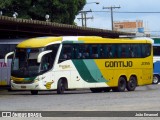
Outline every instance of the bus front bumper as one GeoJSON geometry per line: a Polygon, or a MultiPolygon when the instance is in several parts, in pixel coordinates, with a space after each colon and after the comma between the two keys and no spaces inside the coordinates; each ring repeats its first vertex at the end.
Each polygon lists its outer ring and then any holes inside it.
{"type": "Polygon", "coordinates": [[[14,90],[46,90],[46,87],[39,83],[40,82],[28,84],[17,84],[12,81],[14,80],[11,80],[11,89],[14,90]]]}

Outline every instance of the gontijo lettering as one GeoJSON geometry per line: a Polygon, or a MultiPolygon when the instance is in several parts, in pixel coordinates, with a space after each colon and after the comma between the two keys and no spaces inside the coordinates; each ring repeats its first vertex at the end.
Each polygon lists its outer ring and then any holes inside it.
{"type": "Polygon", "coordinates": [[[133,66],[133,62],[131,61],[106,61],[105,63],[105,67],[132,67],[133,66]]]}

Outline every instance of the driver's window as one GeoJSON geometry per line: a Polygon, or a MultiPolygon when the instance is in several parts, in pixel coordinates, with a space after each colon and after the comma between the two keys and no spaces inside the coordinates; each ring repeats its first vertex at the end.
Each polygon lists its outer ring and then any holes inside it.
{"type": "Polygon", "coordinates": [[[41,66],[41,71],[46,71],[50,69],[51,69],[50,61],[51,59],[50,60],[51,56],[51,53],[50,53],[48,54],[47,54],[42,57],[41,66]]]}

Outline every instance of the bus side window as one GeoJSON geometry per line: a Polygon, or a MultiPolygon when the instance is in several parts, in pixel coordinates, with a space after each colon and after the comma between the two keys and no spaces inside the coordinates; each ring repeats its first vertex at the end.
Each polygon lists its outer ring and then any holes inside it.
{"type": "Polygon", "coordinates": [[[133,45],[132,44],[129,48],[129,57],[134,58],[136,56],[135,53],[133,45]]]}
{"type": "Polygon", "coordinates": [[[150,55],[151,47],[149,44],[142,44],[142,53],[143,57],[146,57],[150,55]]]}
{"type": "Polygon", "coordinates": [[[98,45],[92,45],[92,58],[95,59],[93,58],[98,58],[99,57],[98,54],[98,45]]]}
{"type": "Polygon", "coordinates": [[[113,57],[113,53],[112,46],[111,45],[107,45],[107,56],[108,58],[112,58],[113,57]]]}
{"type": "Polygon", "coordinates": [[[136,57],[138,57],[139,58],[144,56],[142,56],[142,52],[141,45],[140,44],[136,44],[136,48],[133,50],[135,50],[137,54],[136,53],[136,57]]]}
{"type": "Polygon", "coordinates": [[[78,58],[79,52],[79,48],[78,50],[79,45],[75,44],[73,50],[74,48],[74,51],[73,58],[76,59],[78,58]]]}
{"type": "Polygon", "coordinates": [[[99,54],[100,58],[106,58],[107,56],[107,45],[103,44],[99,46],[99,54]]]}
{"type": "Polygon", "coordinates": [[[90,47],[92,46],[88,45],[84,45],[83,58],[88,59],[89,59],[90,53],[90,47]]]}
{"type": "Polygon", "coordinates": [[[78,54],[77,59],[82,59],[83,57],[83,45],[79,45],[78,48],[78,54]]]}
{"type": "Polygon", "coordinates": [[[59,63],[65,61],[65,60],[69,60],[73,58],[73,49],[72,45],[68,44],[63,44],[62,49],[60,54],[59,63]]]}
{"type": "Polygon", "coordinates": [[[121,53],[120,58],[124,58],[128,56],[125,55],[127,55],[126,51],[127,47],[127,45],[121,45],[121,53]]]}
{"type": "Polygon", "coordinates": [[[76,46],[75,44],[74,57],[75,55],[74,59],[89,59],[91,54],[91,45],[85,44],[77,44],[76,46]]]}
{"type": "Polygon", "coordinates": [[[112,51],[111,49],[112,56],[110,57],[114,58],[117,58],[118,56],[118,52],[117,45],[116,44],[112,44],[112,51]]]}
{"type": "Polygon", "coordinates": [[[138,44],[132,44],[134,45],[130,45],[129,49],[129,53],[131,58],[137,58],[141,57],[141,46],[138,44]]]}
{"type": "Polygon", "coordinates": [[[151,54],[151,45],[149,43],[146,48],[147,48],[147,56],[150,56],[151,54]]]}

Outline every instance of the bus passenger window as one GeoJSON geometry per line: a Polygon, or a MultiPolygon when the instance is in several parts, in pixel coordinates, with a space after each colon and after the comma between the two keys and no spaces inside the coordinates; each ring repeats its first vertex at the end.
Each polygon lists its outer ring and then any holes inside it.
{"type": "Polygon", "coordinates": [[[78,48],[78,57],[76,58],[81,59],[83,58],[83,45],[79,45],[78,48]]]}
{"type": "Polygon", "coordinates": [[[89,54],[90,52],[89,51],[90,45],[84,45],[83,58],[88,59],[89,58],[89,54]]]}
{"type": "Polygon", "coordinates": [[[62,47],[61,54],[60,55],[59,62],[63,62],[63,61],[72,59],[73,57],[72,58],[73,54],[73,47],[72,46],[68,44],[64,44],[62,47]]]}
{"type": "Polygon", "coordinates": [[[149,56],[150,54],[151,49],[151,45],[145,45],[146,56],[149,56]]]}
{"type": "Polygon", "coordinates": [[[79,52],[78,55],[79,56],[76,58],[79,58],[77,59],[82,58],[82,53],[79,52]]]}
{"type": "Polygon", "coordinates": [[[142,57],[146,57],[150,55],[150,52],[151,46],[146,44],[142,44],[142,57]]]}
{"type": "Polygon", "coordinates": [[[75,46],[75,50],[74,53],[75,55],[75,59],[89,59],[90,55],[90,45],[83,44],[79,44],[75,46]]]}
{"type": "Polygon", "coordinates": [[[134,51],[133,53],[133,48],[131,47],[129,47],[129,57],[134,58],[135,56],[134,51]]]}
{"type": "Polygon", "coordinates": [[[122,49],[121,57],[124,58],[126,57],[126,54],[124,49],[122,49]]]}
{"type": "Polygon", "coordinates": [[[141,51],[139,47],[139,44],[133,44],[135,45],[131,45],[129,48],[129,52],[130,56],[129,57],[133,58],[140,57],[141,53],[141,51]]]}
{"type": "Polygon", "coordinates": [[[113,55],[111,46],[108,46],[107,49],[108,54],[108,58],[111,58],[113,55]]]}
{"type": "Polygon", "coordinates": [[[99,56],[100,54],[100,58],[104,58],[105,56],[105,50],[104,45],[102,46],[101,44],[100,48],[100,52],[99,56]]]}
{"type": "Polygon", "coordinates": [[[99,57],[98,54],[98,45],[92,45],[92,58],[98,58],[99,57]]]}

